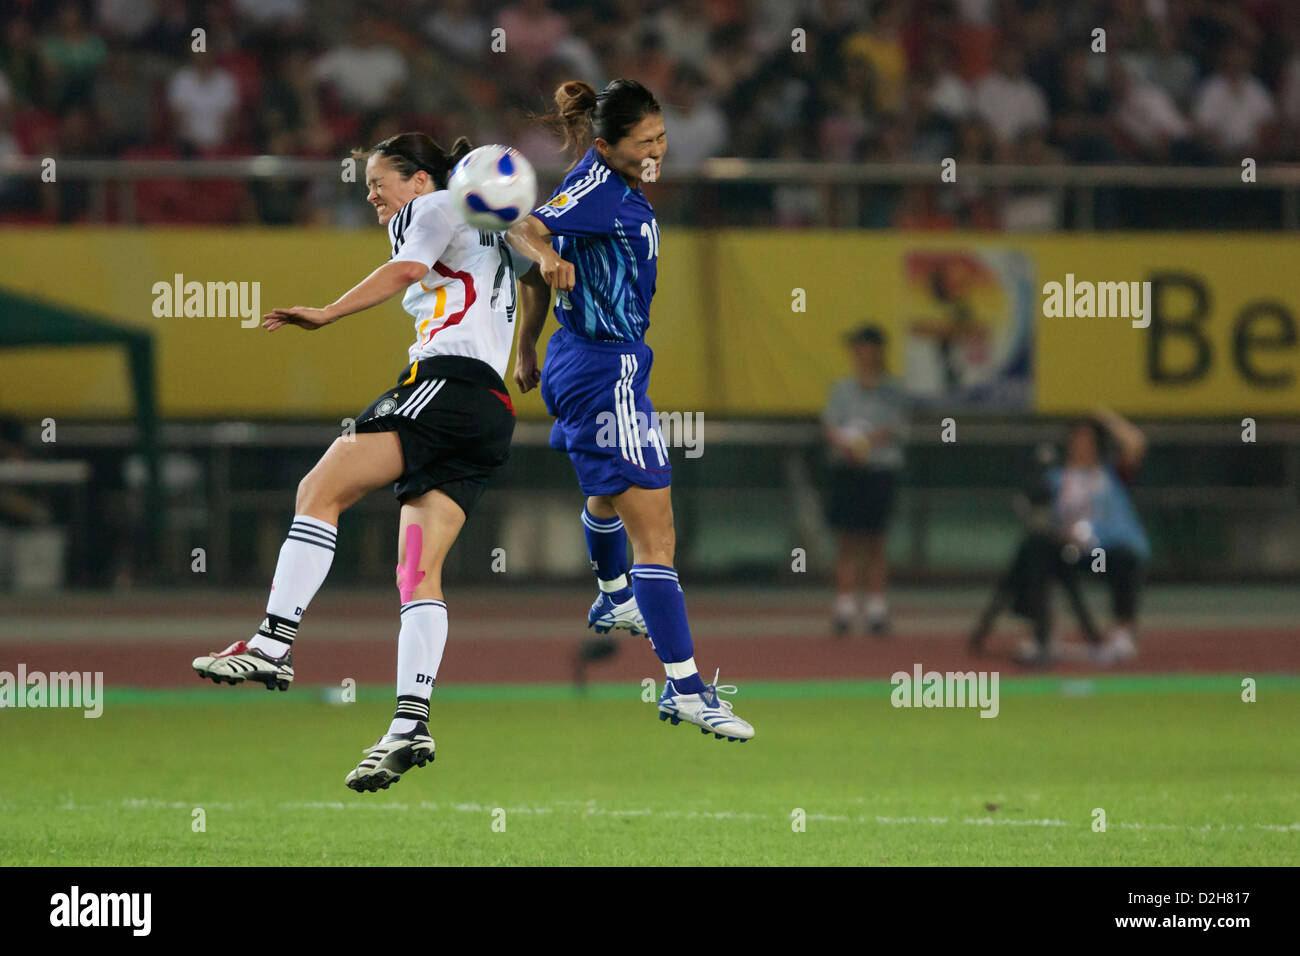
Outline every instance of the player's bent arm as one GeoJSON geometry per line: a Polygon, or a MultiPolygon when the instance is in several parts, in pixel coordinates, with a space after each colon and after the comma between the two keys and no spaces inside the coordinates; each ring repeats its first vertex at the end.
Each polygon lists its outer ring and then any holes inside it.
{"type": "Polygon", "coordinates": [[[1148,443],[1145,435],[1140,429],[1111,409],[1102,407],[1094,410],[1094,416],[1103,423],[1118,445],[1121,464],[1130,470],[1135,470],[1140,465],[1146,454],[1148,443]]]}
{"type": "Polygon", "coordinates": [[[537,263],[539,276],[554,288],[567,291],[573,289],[575,279],[573,265],[565,260],[552,248],[550,241],[553,235],[535,215],[530,215],[506,232],[507,242],[515,251],[537,263]]]}
{"type": "Polygon", "coordinates": [[[540,382],[540,370],[537,365],[536,346],[550,307],[551,292],[550,287],[536,269],[531,269],[519,278],[519,334],[514,378],[521,392],[528,392],[540,382]]]}

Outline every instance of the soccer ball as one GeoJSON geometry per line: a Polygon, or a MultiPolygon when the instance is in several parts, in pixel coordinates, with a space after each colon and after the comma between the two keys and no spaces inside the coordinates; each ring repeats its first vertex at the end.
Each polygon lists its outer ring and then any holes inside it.
{"type": "Polygon", "coordinates": [[[528,215],[534,207],[536,196],[536,175],[530,163],[518,150],[502,145],[488,145],[474,149],[463,157],[453,169],[448,184],[455,204],[462,217],[473,228],[492,232],[508,229],[528,215]]]}

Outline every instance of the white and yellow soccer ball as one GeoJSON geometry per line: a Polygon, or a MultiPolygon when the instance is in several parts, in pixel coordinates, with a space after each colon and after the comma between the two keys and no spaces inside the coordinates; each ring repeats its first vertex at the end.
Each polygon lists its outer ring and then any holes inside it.
{"type": "Polygon", "coordinates": [[[494,232],[506,230],[527,216],[534,208],[536,197],[536,177],[533,167],[523,154],[511,147],[500,145],[486,145],[475,149],[464,156],[453,169],[448,184],[456,208],[467,223],[475,229],[494,232]]]}

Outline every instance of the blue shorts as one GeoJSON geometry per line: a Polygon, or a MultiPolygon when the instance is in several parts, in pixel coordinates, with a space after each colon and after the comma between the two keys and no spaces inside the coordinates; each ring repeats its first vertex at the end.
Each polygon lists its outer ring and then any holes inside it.
{"type": "Polygon", "coordinates": [[[578,337],[561,327],[549,339],[541,380],[541,394],[549,412],[556,418],[550,437],[550,446],[569,454],[583,492],[589,495],[614,495],[632,486],[655,489],[670,485],[671,469],[665,444],[647,390],[654,352],[643,342],[598,342],[578,337]]]}

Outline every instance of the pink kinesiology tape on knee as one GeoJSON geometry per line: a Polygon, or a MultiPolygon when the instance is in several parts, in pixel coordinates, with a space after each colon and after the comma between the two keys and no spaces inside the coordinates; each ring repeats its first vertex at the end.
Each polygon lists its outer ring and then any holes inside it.
{"type": "Polygon", "coordinates": [[[422,532],[419,524],[410,524],[406,530],[405,563],[397,567],[399,595],[403,604],[411,601],[415,590],[426,574],[419,570],[422,547],[422,532]]]}

